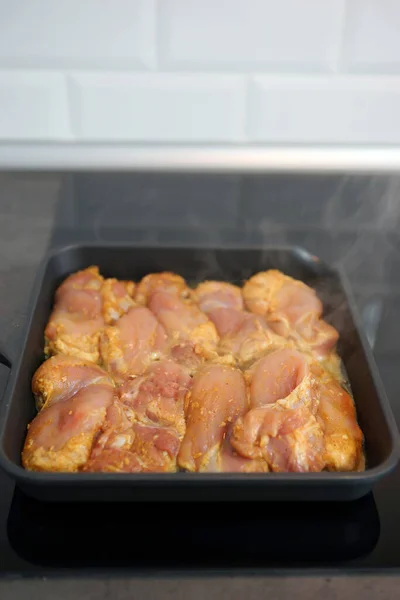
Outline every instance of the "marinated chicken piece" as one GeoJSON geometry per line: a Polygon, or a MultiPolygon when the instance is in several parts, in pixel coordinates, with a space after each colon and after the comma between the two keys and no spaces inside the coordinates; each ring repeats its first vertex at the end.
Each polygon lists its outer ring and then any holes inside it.
{"type": "Polygon", "coordinates": [[[192,383],[192,379],[183,368],[171,360],[167,359],[152,364],[144,375],[128,381],[118,390],[121,401],[131,408],[136,419],[142,424],[149,425],[171,426],[175,428],[181,440],[185,432],[184,402],[185,396],[192,383]]]}
{"type": "Polygon", "coordinates": [[[274,346],[278,347],[284,343],[267,325],[262,317],[243,311],[243,300],[240,288],[229,283],[209,281],[199,285],[195,290],[195,294],[201,308],[214,324],[220,337],[220,342],[218,348],[219,354],[226,357],[231,357],[230,364],[237,364],[242,367],[250,363],[269,349],[274,346]]]}
{"type": "MultiPolygon", "coordinates": [[[[315,291],[302,282],[294,279],[277,270],[272,269],[267,271],[257,273],[246,282],[243,287],[243,295],[245,304],[247,309],[256,314],[269,317],[279,312],[284,312],[281,319],[278,315],[278,320],[282,322],[281,327],[295,323],[302,318],[304,314],[316,314],[319,318],[322,313],[322,305],[315,292],[315,291]]],[[[285,335],[285,330],[281,335],[285,335]]]]}
{"type": "Polygon", "coordinates": [[[281,347],[289,343],[277,335],[270,329],[262,317],[233,309],[221,308],[212,310],[208,315],[215,325],[217,330],[221,337],[219,347],[220,354],[225,355],[231,355],[240,367],[245,367],[264,354],[272,349],[281,347]]]}
{"type": "Polygon", "coordinates": [[[310,349],[317,358],[322,359],[326,358],[333,349],[338,339],[338,332],[330,325],[321,319],[322,311],[322,303],[318,298],[315,291],[302,282],[291,278],[276,270],[272,270],[256,274],[246,282],[243,288],[243,294],[246,306],[253,313],[264,316],[268,324],[277,334],[304,344],[310,349]]]}
{"type": "Polygon", "coordinates": [[[252,408],[264,406],[280,401],[290,408],[307,403],[313,411],[311,404],[318,403],[318,397],[315,378],[310,370],[309,363],[305,356],[293,349],[286,348],[274,351],[257,361],[245,374],[250,386],[250,404],[252,408]]]}
{"type": "Polygon", "coordinates": [[[362,434],[357,422],[353,400],[337,381],[316,363],[312,362],[295,350],[286,349],[272,353],[257,362],[245,375],[250,383],[250,403],[253,408],[241,419],[236,422],[232,437],[232,445],[241,455],[254,459],[262,456],[273,470],[315,471],[324,468],[337,471],[363,470],[362,434]]]}
{"type": "Polygon", "coordinates": [[[268,464],[263,458],[250,459],[242,456],[233,449],[228,435],[223,441],[220,451],[211,455],[210,460],[203,470],[203,472],[216,473],[261,473],[269,471],[268,464]]]}
{"type": "Polygon", "coordinates": [[[363,436],[357,420],[354,402],[350,395],[334,379],[319,371],[317,380],[319,399],[319,405],[317,413],[317,418],[321,424],[325,435],[325,446],[323,458],[327,469],[333,471],[346,471],[361,470],[365,469],[363,451],[363,436]]]}
{"type": "Polygon", "coordinates": [[[107,325],[112,325],[131,308],[136,304],[133,298],[135,290],[135,284],[131,281],[120,281],[113,278],[105,279],[101,290],[103,305],[103,314],[104,320],[107,325]]]}
{"type": "Polygon", "coordinates": [[[186,430],[178,455],[178,463],[180,467],[190,471],[207,471],[210,463],[215,464],[218,460],[215,456],[221,452],[223,442],[236,419],[245,413],[248,408],[247,392],[244,377],[238,369],[217,364],[212,364],[206,366],[195,375],[192,388],[188,393],[185,400],[186,430]]]}
{"type": "Polygon", "coordinates": [[[163,352],[167,347],[167,337],[164,329],[147,307],[133,307],[117,321],[115,325],[106,327],[100,339],[100,348],[102,361],[107,370],[111,373],[117,382],[121,382],[125,379],[144,373],[154,361],[159,359],[163,352]]]}
{"type": "Polygon", "coordinates": [[[104,385],[108,386],[112,382],[109,375],[98,365],[88,361],[71,356],[57,354],[47,360],[38,368],[33,377],[32,382],[32,389],[38,410],[60,401],[75,394],[81,389],[93,384],[104,385]]]}
{"type": "Polygon", "coordinates": [[[43,409],[30,424],[22,455],[22,463],[26,469],[38,471],[73,472],[79,469],[87,462],[92,444],[104,420],[107,407],[112,401],[113,395],[113,388],[100,385],[94,385],[79,391],[76,395],[68,399],[43,409]]]}
{"type": "Polygon", "coordinates": [[[139,473],[144,471],[137,454],[126,449],[110,448],[106,448],[95,455],[90,457],[82,471],[87,472],[98,472],[121,473],[139,473]]]}
{"type": "Polygon", "coordinates": [[[307,361],[299,352],[291,349],[276,350],[258,361],[246,374],[250,384],[250,398],[251,410],[235,423],[231,442],[236,451],[245,457],[254,459],[263,458],[273,471],[320,471],[324,466],[323,454],[324,448],[323,430],[315,415],[319,405],[319,399],[316,381],[307,361]]]}
{"type": "Polygon", "coordinates": [[[310,472],[326,469],[333,471],[364,470],[363,436],[358,424],[353,400],[341,385],[344,380],[340,359],[335,351],[338,332],[322,319],[322,305],[314,290],[276,270],[259,273],[248,280],[243,289],[227,282],[205,281],[192,291],[181,276],[168,272],[149,274],[138,283],[102,278],[96,266],[69,276],[56,291],[54,308],[45,332],[46,354],[52,356],[35,373],[31,384],[39,412],[29,427],[22,455],[23,466],[30,470],[70,472],[85,471],[138,473],[173,472],[180,468],[190,471],[215,473],[310,472]],[[101,362],[109,373],[96,364],[101,362]]]}
{"type": "Polygon", "coordinates": [[[108,409],[105,423],[101,434],[94,445],[90,458],[84,468],[85,471],[115,472],[172,472],[176,470],[176,458],[179,447],[179,438],[177,432],[172,428],[152,426],[147,426],[135,421],[132,410],[116,400],[108,409]]]}
{"type": "Polygon", "coordinates": [[[227,282],[217,281],[206,281],[199,284],[195,290],[194,294],[201,310],[207,314],[216,309],[223,308],[229,308],[243,311],[244,307],[242,293],[239,287],[227,282]]]}
{"type": "Polygon", "coordinates": [[[168,334],[171,346],[186,341],[193,342],[197,353],[207,358],[213,358],[217,356],[216,349],[218,341],[218,335],[214,325],[200,309],[196,304],[185,302],[176,296],[170,293],[162,291],[157,291],[152,294],[149,303],[149,307],[163,326],[168,334]]]}
{"type": "Polygon", "coordinates": [[[174,273],[168,272],[162,272],[160,273],[152,273],[144,277],[137,286],[135,297],[136,302],[141,305],[147,305],[153,293],[157,291],[163,291],[171,294],[183,300],[185,299],[189,299],[191,295],[191,291],[186,282],[182,277],[174,273]]]}
{"type": "Polygon", "coordinates": [[[22,462],[25,469],[41,471],[73,472],[81,469],[88,459],[92,445],[104,421],[107,409],[113,402],[115,391],[112,379],[96,365],[77,361],[74,365],[72,357],[58,355],[48,360],[34,379],[34,390],[44,402],[44,407],[29,425],[22,456],[22,462]],[[61,364],[65,358],[65,368],[61,364]]]}
{"type": "Polygon", "coordinates": [[[244,417],[238,419],[234,426],[231,441],[233,447],[242,456],[253,459],[263,458],[268,464],[272,471],[288,472],[293,471],[298,472],[321,471],[325,465],[323,456],[324,452],[324,438],[323,431],[317,419],[306,406],[290,409],[276,403],[263,407],[251,409],[244,417]]]}
{"type": "Polygon", "coordinates": [[[73,356],[97,363],[99,359],[99,338],[104,325],[101,290],[103,281],[97,267],[90,267],[68,277],[57,290],[55,296],[55,304],[45,331],[45,355],[48,356],[60,353],[73,356]]]}
{"type": "Polygon", "coordinates": [[[219,307],[211,310],[206,314],[216,327],[217,332],[221,339],[220,342],[224,340],[225,337],[230,336],[234,337],[240,330],[242,326],[248,317],[256,319],[262,324],[262,318],[250,314],[242,310],[238,310],[234,308],[224,307],[219,307]]]}
{"type": "Polygon", "coordinates": [[[205,361],[205,357],[202,353],[202,348],[197,346],[194,342],[188,341],[177,343],[173,343],[169,350],[169,355],[171,359],[185,369],[186,373],[192,377],[201,367],[205,361]]]}
{"type": "Polygon", "coordinates": [[[320,365],[322,366],[326,373],[332,377],[342,385],[346,383],[347,379],[347,375],[345,371],[344,366],[341,359],[335,350],[333,351],[324,358],[319,360],[320,365]]]}

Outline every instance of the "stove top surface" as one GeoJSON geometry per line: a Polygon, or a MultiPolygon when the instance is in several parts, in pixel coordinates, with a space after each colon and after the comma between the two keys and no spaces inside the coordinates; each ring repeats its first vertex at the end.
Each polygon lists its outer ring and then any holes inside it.
{"type": "MultiPolygon", "coordinates": [[[[363,177],[287,178],[248,176],[143,176],[133,175],[65,174],[53,188],[54,202],[38,202],[34,216],[21,203],[20,214],[17,202],[10,209],[31,243],[32,252],[23,251],[19,260],[17,242],[8,244],[17,257],[3,273],[3,285],[7,287],[8,312],[0,312],[0,322],[6,343],[17,352],[23,327],[24,311],[15,316],[11,309],[27,291],[34,277],[37,261],[31,258],[35,251],[42,256],[45,248],[83,241],[137,241],[141,243],[219,245],[300,244],[327,261],[344,267],[352,283],[355,296],[396,420],[400,426],[400,404],[397,392],[400,386],[400,327],[398,317],[400,306],[400,210],[378,222],[370,201],[351,205],[351,199],[375,194],[381,200],[393,186],[393,180],[363,177]],[[303,207],[294,215],[292,196],[300,193],[305,200],[303,207]],[[335,198],[323,212],[324,193],[335,198]],[[187,208],[186,199],[192,189],[195,203],[187,208]],[[51,205],[54,219],[47,219],[51,205]],[[346,219],[347,201],[352,207],[346,219]],[[48,222],[46,234],[39,228],[48,222]],[[271,199],[267,206],[263,200],[264,196],[271,199]],[[214,222],[209,224],[212,209],[214,222]]],[[[127,570],[149,571],[235,570],[316,569],[345,571],[400,568],[398,536],[400,529],[400,471],[400,467],[377,485],[374,492],[357,501],[348,503],[325,503],[131,504],[52,504],[31,500],[0,472],[0,574],[44,576],[72,571],[82,573],[127,570]]],[[[0,366],[0,390],[4,387],[9,373],[6,367],[0,366]]]]}
{"type": "Polygon", "coordinates": [[[126,569],[135,570],[247,570],[294,569],[299,568],[337,570],[352,570],[400,567],[398,528],[400,524],[399,495],[400,473],[398,469],[376,488],[374,493],[354,502],[334,503],[250,503],[207,504],[198,502],[189,504],[141,503],[52,504],[33,500],[1,479],[2,498],[0,539],[2,572],[30,575],[49,575],[71,570],[83,572],[126,569]]]}

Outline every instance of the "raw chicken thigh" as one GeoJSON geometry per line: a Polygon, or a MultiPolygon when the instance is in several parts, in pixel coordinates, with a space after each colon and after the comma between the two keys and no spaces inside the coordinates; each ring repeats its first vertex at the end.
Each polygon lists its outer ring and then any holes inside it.
{"type": "Polygon", "coordinates": [[[137,286],[136,290],[135,299],[138,304],[147,305],[152,295],[157,291],[163,291],[173,295],[181,299],[190,299],[191,291],[186,282],[182,277],[174,273],[168,272],[163,272],[161,273],[153,273],[145,276],[137,286]]]}
{"type": "Polygon", "coordinates": [[[45,353],[52,356],[34,374],[32,388],[39,412],[29,426],[22,456],[23,466],[30,470],[120,473],[144,473],[185,471],[215,473],[241,473],[351,471],[364,469],[363,436],[358,423],[353,399],[342,386],[341,361],[335,349],[339,333],[322,319],[322,303],[312,288],[276,270],[257,273],[241,287],[223,281],[205,281],[192,289],[180,275],[171,272],[151,273],[137,283],[102,277],[95,266],[69,276],[56,291],[54,308],[45,332],[45,353]]]}
{"type": "Polygon", "coordinates": [[[22,461],[25,468],[40,471],[76,471],[85,465],[89,457],[93,443],[103,424],[107,409],[112,403],[115,396],[115,388],[112,378],[97,365],[71,357],[58,354],[45,362],[37,371],[33,379],[33,390],[41,410],[29,426],[22,455],[22,461]]]}
{"type": "Polygon", "coordinates": [[[172,343],[178,343],[183,341],[187,341],[192,343],[196,349],[197,353],[202,355],[206,358],[212,358],[216,353],[216,348],[218,341],[218,335],[214,325],[196,304],[186,302],[174,295],[163,291],[157,291],[151,297],[148,305],[159,321],[164,327],[172,343]]]}
{"type": "Polygon", "coordinates": [[[45,331],[45,352],[47,356],[60,353],[77,357],[94,362],[100,362],[99,340],[105,324],[113,324],[135,304],[132,297],[135,289],[135,283],[127,281],[119,281],[115,279],[103,279],[97,267],[90,267],[68,277],[56,291],[54,308],[45,331]]]}
{"type": "Polygon", "coordinates": [[[324,448],[324,432],[315,415],[318,405],[318,400],[315,381],[307,361],[299,352],[289,349],[284,349],[273,352],[258,362],[247,374],[250,384],[250,403],[252,407],[244,417],[236,422],[232,438],[232,444],[239,453],[250,458],[264,458],[273,471],[319,471],[324,467],[322,452],[324,448]]]}
{"type": "Polygon", "coordinates": [[[198,372],[194,379],[193,387],[186,397],[185,407],[186,421],[186,432],[179,451],[178,461],[180,466],[190,471],[207,470],[209,463],[215,460],[215,455],[221,452],[222,443],[235,420],[248,409],[248,397],[244,377],[240,371],[229,366],[216,364],[207,366],[198,372]]]}
{"type": "Polygon", "coordinates": [[[131,411],[121,402],[115,401],[108,410],[101,434],[94,445],[89,459],[84,468],[85,471],[119,472],[167,472],[176,470],[176,458],[179,448],[179,436],[173,428],[144,425],[136,421],[131,411]]]}
{"type": "Polygon", "coordinates": [[[269,325],[278,335],[294,340],[309,349],[317,359],[325,359],[334,348],[338,339],[338,332],[321,318],[322,312],[322,304],[314,290],[303,283],[293,279],[276,270],[271,270],[259,273],[248,280],[244,286],[243,291],[246,306],[251,312],[263,316],[269,325]]]}
{"type": "Polygon", "coordinates": [[[96,266],[89,268],[74,274],[67,278],[56,291],[54,308],[45,330],[45,355],[49,356],[55,354],[61,353],[74,356],[97,363],[99,359],[99,339],[104,323],[101,291],[103,280],[96,266]]]}
{"type": "Polygon", "coordinates": [[[201,284],[196,288],[195,292],[200,306],[214,324],[220,337],[219,352],[222,356],[230,357],[229,363],[244,366],[266,352],[269,348],[281,345],[282,341],[272,330],[261,316],[245,312],[243,308],[243,300],[240,288],[231,284],[224,282],[209,281],[201,284]]]}
{"type": "Polygon", "coordinates": [[[135,290],[135,286],[134,282],[128,281],[121,281],[111,278],[104,280],[101,291],[103,303],[103,315],[105,323],[109,325],[113,324],[124,314],[136,304],[133,298],[135,290]]]}
{"type": "Polygon", "coordinates": [[[186,428],[184,412],[184,403],[185,397],[192,384],[192,379],[180,365],[169,359],[165,359],[152,364],[143,376],[127,381],[118,391],[122,402],[132,409],[136,420],[144,424],[151,425],[173,426],[182,439],[186,428]]]}
{"type": "Polygon", "coordinates": [[[106,327],[100,339],[100,348],[103,364],[118,382],[135,375],[141,375],[154,361],[159,359],[167,345],[167,336],[163,327],[149,309],[145,307],[133,307],[112,326],[106,327]]]}

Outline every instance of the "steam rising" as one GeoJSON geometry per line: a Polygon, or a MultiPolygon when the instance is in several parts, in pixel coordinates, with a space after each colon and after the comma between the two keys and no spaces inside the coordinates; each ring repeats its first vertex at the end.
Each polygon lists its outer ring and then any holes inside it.
{"type": "MultiPolygon", "coordinates": [[[[379,295],[390,282],[391,289],[400,270],[399,247],[396,243],[396,236],[400,223],[400,178],[395,176],[269,175],[262,176],[238,175],[179,175],[166,177],[150,173],[146,179],[142,178],[139,192],[114,195],[109,203],[99,202],[98,210],[93,211],[91,224],[97,241],[114,240],[134,242],[138,230],[141,243],[151,245],[157,244],[195,246],[210,249],[197,254],[194,273],[191,269],[192,260],[188,254],[186,278],[192,281],[210,278],[227,278],[239,283],[258,271],[276,266],[291,275],[303,278],[307,273],[296,273],[292,263],[282,256],[279,265],[272,264],[269,247],[285,245],[296,245],[304,248],[328,265],[343,268],[351,282],[353,293],[369,297],[365,306],[361,307],[364,323],[370,342],[374,343],[382,309],[379,295]],[[223,248],[228,245],[238,248],[248,247],[259,248],[251,263],[241,260],[237,254],[216,254],[210,248],[223,248]],[[135,229],[135,235],[129,233],[129,229],[135,229]]],[[[328,318],[333,311],[337,320],[343,299],[330,297],[327,302],[328,318]]],[[[325,301],[332,290],[324,290],[324,279],[317,278],[317,290],[325,301]]]]}

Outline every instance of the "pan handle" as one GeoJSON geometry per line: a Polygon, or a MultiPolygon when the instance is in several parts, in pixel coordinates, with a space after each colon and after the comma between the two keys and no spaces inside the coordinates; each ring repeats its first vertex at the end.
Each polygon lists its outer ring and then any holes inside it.
{"type": "Polygon", "coordinates": [[[4,353],[0,348],[0,365],[2,365],[8,368],[9,369],[11,369],[12,365],[12,363],[10,359],[7,355],[8,354],[4,353]]]}
{"type": "Polygon", "coordinates": [[[4,393],[6,389],[9,378],[12,365],[11,361],[5,353],[0,349],[0,406],[3,399],[4,393]]]}

